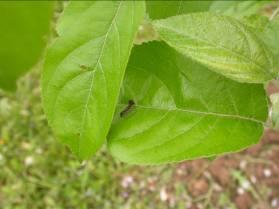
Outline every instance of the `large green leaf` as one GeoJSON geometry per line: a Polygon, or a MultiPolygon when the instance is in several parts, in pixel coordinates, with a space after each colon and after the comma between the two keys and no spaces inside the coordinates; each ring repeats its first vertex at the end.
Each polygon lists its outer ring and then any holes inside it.
{"type": "Polygon", "coordinates": [[[47,33],[49,32],[50,22],[52,15],[54,2],[50,2],[44,1],[40,2],[28,1],[0,1],[0,27],[1,25],[0,34],[0,88],[7,90],[14,90],[16,86],[16,80],[33,66],[38,60],[45,46],[47,39],[47,33]]]}
{"type": "Polygon", "coordinates": [[[277,76],[278,72],[275,66],[275,60],[272,53],[250,27],[231,17],[216,14],[206,13],[194,13],[196,14],[191,14],[172,17],[162,20],[154,21],[154,25],[163,40],[180,52],[209,67],[213,70],[227,77],[241,82],[260,83],[267,81],[277,76]]]}
{"type": "Polygon", "coordinates": [[[58,138],[63,142],[70,146],[73,152],[81,159],[87,158],[97,151],[104,142],[112,120],[122,81],[132,46],[133,40],[141,20],[144,15],[145,2],[121,1],[75,1],[70,2],[63,15],[57,29],[59,36],[48,50],[42,82],[43,103],[49,122],[58,138]]]}
{"type": "Polygon", "coordinates": [[[279,18],[276,18],[272,20],[270,20],[266,17],[257,15],[250,15],[252,16],[242,17],[241,22],[251,28],[254,32],[266,45],[273,53],[275,57],[275,63],[278,67],[279,61],[279,18]]]}
{"type": "Polygon", "coordinates": [[[276,59],[279,63],[279,43],[278,45],[279,37],[279,18],[274,18],[270,21],[266,16],[260,15],[262,9],[263,11],[263,7],[270,4],[276,1],[214,1],[210,7],[210,11],[237,18],[244,24],[250,27],[263,41],[267,46],[274,54],[276,57],[276,59]]]}
{"type": "Polygon", "coordinates": [[[174,162],[202,157],[208,157],[229,152],[237,151],[257,142],[262,134],[263,126],[267,116],[267,105],[265,92],[262,84],[244,84],[230,80],[209,70],[202,66],[189,60],[165,44],[156,42],[134,47],[126,72],[120,102],[112,127],[108,136],[108,148],[114,156],[124,162],[142,164],[154,164],[174,162]],[[134,105],[130,100],[134,101],[134,105]]]}
{"type": "Polygon", "coordinates": [[[147,12],[148,14],[151,19],[161,19],[172,16],[183,14],[197,12],[206,11],[208,10],[210,6],[212,1],[211,0],[203,1],[195,0],[197,1],[187,0],[180,0],[178,1],[148,1],[146,2],[147,12]]]}
{"type": "Polygon", "coordinates": [[[241,18],[245,16],[253,15],[254,14],[258,14],[264,5],[269,4],[273,1],[249,1],[229,0],[231,1],[223,0],[224,1],[217,0],[212,3],[209,10],[212,12],[214,12],[239,18],[241,18]]]}
{"type": "Polygon", "coordinates": [[[240,21],[244,24],[251,28],[254,32],[259,33],[260,33],[264,32],[266,28],[270,23],[269,19],[267,17],[258,15],[249,15],[251,16],[247,16],[240,18],[240,21]]]}
{"type": "Polygon", "coordinates": [[[274,19],[271,21],[269,23],[266,27],[261,36],[264,41],[266,44],[272,51],[275,55],[278,62],[279,64],[279,17],[275,19],[274,19]]]}

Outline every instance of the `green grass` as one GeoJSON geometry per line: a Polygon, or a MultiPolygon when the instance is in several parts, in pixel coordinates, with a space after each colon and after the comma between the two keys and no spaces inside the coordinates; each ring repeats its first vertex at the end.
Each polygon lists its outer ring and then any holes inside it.
{"type": "MultiPolygon", "coordinates": [[[[237,179],[232,181],[229,188],[223,188],[214,207],[205,193],[205,199],[191,197],[189,190],[189,183],[183,178],[175,178],[178,165],[171,165],[151,167],[142,167],[125,165],[113,159],[106,150],[105,146],[89,161],[81,163],[75,158],[65,146],[55,139],[49,127],[41,106],[39,79],[40,72],[33,71],[19,81],[17,93],[0,92],[0,209],[145,209],[149,208],[160,209],[170,208],[181,209],[190,208],[190,202],[200,204],[202,208],[235,208],[232,197],[231,187],[237,187],[237,183],[242,181],[238,174],[233,176],[237,179]],[[174,201],[163,202],[160,198],[160,192],[163,188],[169,189],[174,201]],[[134,180],[129,183],[131,176],[134,180]]],[[[217,185],[213,179],[209,186],[217,185]]],[[[140,42],[147,37],[138,37],[140,42]]],[[[196,174],[189,174],[195,178],[196,174]]],[[[144,36],[146,34],[138,34],[144,36]]]]}
{"type": "MultiPolygon", "coordinates": [[[[210,165],[211,161],[204,160],[201,167],[196,160],[194,166],[189,163],[158,166],[133,166],[121,163],[113,159],[104,147],[90,160],[80,163],[71,153],[68,148],[55,139],[49,127],[41,105],[39,82],[39,71],[33,71],[19,81],[17,93],[0,92],[0,209],[123,209],[145,209],[149,208],[160,209],[166,209],[170,208],[181,209],[190,208],[191,204],[198,205],[202,208],[235,208],[233,198],[237,188],[239,179],[235,180],[234,175],[231,176],[230,185],[218,192],[211,190],[218,184],[210,175],[206,178],[210,187],[207,192],[196,197],[192,196],[191,189],[191,184],[200,178],[205,178],[205,170],[208,174],[208,168],[203,169],[203,165],[210,165]],[[168,201],[162,201],[162,193],[165,189],[168,194],[168,201]],[[182,175],[177,174],[182,171],[182,175]]],[[[254,192],[250,192],[254,197],[254,192]]],[[[235,157],[230,155],[231,159],[235,157]]]]}
{"type": "MultiPolygon", "coordinates": [[[[81,164],[70,152],[67,148],[54,138],[45,118],[41,105],[38,72],[34,72],[19,81],[18,88],[16,94],[0,92],[0,165],[1,169],[0,176],[0,208],[7,209],[11,209],[68,208],[100,208],[104,209],[117,208],[145,208],[149,207],[158,208],[164,208],[164,204],[154,200],[158,199],[158,192],[150,192],[145,188],[141,189],[142,185],[146,185],[148,178],[156,177],[159,172],[163,172],[165,176],[172,172],[171,166],[150,167],[144,168],[133,166],[128,166],[115,161],[106,151],[105,147],[95,156],[89,161],[81,164]],[[126,176],[134,176],[134,182],[127,188],[121,187],[121,181],[126,176]],[[150,193],[146,197],[145,192],[150,193]]],[[[168,178],[161,182],[164,186],[168,178]]],[[[156,187],[161,186],[158,183],[156,187]]]]}

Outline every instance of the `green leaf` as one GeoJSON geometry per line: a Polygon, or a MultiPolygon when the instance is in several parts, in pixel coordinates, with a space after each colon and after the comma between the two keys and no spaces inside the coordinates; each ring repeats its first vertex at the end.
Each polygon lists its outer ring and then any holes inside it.
{"type": "Polygon", "coordinates": [[[279,40],[279,18],[274,19],[270,21],[267,17],[256,15],[250,15],[252,16],[245,17],[241,19],[241,22],[251,28],[256,34],[266,45],[273,53],[275,57],[275,64],[279,65],[279,44],[278,46],[279,40]]]}
{"type": "Polygon", "coordinates": [[[269,23],[266,27],[262,34],[262,38],[265,43],[272,51],[275,55],[278,62],[279,62],[279,26],[279,18],[276,18],[269,22],[269,23]]]}
{"type": "Polygon", "coordinates": [[[209,157],[230,152],[238,151],[252,144],[257,143],[263,132],[263,124],[267,117],[267,105],[265,92],[262,84],[244,84],[227,79],[186,58],[163,43],[155,42],[139,46],[134,48],[126,72],[119,106],[114,119],[108,138],[108,146],[112,155],[124,162],[142,164],[155,164],[175,162],[203,157],[209,157]],[[131,105],[129,100],[133,100],[135,104],[131,105]]]}
{"type": "Polygon", "coordinates": [[[148,14],[151,19],[162,19],[167,17],[174,16],[182,14],[197,12],[206,11],[208,10],[212,1],[210,0],[206,1],[202,1],[196,0],[198,1],[179,0],[181,1],[146,1],[147,12],[148,14]]]}
{"type": "Polygon", "coordinates": [[[49,2],[45,1],[41,2],[27,1],[0,1],[0,23],[1,27],[0,38],[0,88],[7,90],[15,90],[16,86],[16,80],[32,67],[39,59],[46,44],[48,34],[50,27],[50,21],[52,17],[54,2],[49,2]]]}
{"type": "Polygon", "coordinates": [[[240,19],[241,22],[249,27],[253,30],[258,33],[260,33],[264,32],[266,28],[270,22],[268,18],[264,16],[256,15],[250,15],[252,16],[247,16],[240,19]]]}
{"type": "Polygon", "coordinates": [[[279,43],[278,45],[279,37],[279,18],[275,18],[271,21],[265,16],[260,15],[261,11],[268,3],[269,7],[273,1],[216,1],[211,4],[210,11],[215,12],[237,18],[244,24],[251,28],[262,40],[273,53],[277,62],[277,66],[279,62],[279,43]]]}
{"type": "Polygon", "coordinates": [[[270,95],[270,99],[272,104],[272,115],[271,115],[273,126],[275,129],[279,129],[279,93],[275,93],[275,94],[270,95]]]}
{"type": "Polygon", "coordinates": [[[278,73],[275,64],[275,59],[272,53],[250,27],[233,18],[221,15],[208,13],[197,13],[193,14],[177,16],[162,20],[154,21],[155,28],[160,35],[162,39],[175,49],[187,56],[209,67],[210,69],[227,77],[241,82],[258,83],[262,83],[276,77],[278,73]]]}
{"type": "Polygon", "coordinates": [[[69,146],[74,153],[81,159],[88,158],[97,151],[104,142],[112,120],[122,81],[136,32],[141,21],[144,15],[145,6],[144,2],[122,1],[74,1],[69,3],[62,17],[57,30],[59,36],[48,50],[42,81],[43,104],[49,122],[58,138],[69,146]]]}
{"type": "Polygon", "coordinates": [[[235,0],[225,1],[221,1],[217,0],[219,1],[214,1],[210,6],[210,7],[209,11],[219,13],[225,15],[232,16],[237,18],[241,18],[245,16],[249,16],[254,14],[258,14],[265,4],[270,4],[271,1],[243,1],[235,0]]]}

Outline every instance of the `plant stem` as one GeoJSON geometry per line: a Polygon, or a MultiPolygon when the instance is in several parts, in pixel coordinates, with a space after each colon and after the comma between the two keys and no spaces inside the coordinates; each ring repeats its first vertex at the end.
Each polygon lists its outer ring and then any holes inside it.
{"type": "Polygon", "coordinates": [[[278,8],[274,10],[274,11],[270,17],[269,20],[272,21],[279,13],[279,6],[278,8]]]}

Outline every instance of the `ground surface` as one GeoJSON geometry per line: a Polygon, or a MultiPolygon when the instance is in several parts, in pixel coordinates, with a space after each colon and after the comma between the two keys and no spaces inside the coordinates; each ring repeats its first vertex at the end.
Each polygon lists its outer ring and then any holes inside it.
{"type": "MultiPolygon", "coordinates": [[[[151,167],[128,166],[115,161],[104,149],[88,162],[80,164],[65,147],[55,140],[48,126],[41,107],[37,72],[33,72],[20,81],[18,90],[15,95],[0,92],[0,209],[7,209],[79,209],[120,209],[144,209],[151,208],[156,209],[173,208],[182,209],[186,208],[193,209],[199,208],[246,209],[254,208],[259,209],[279,208],[279,132],[267,130],[260,143],[243,152],[220,157],[214,160],[199,160],[177,164],[151,167]]],[[[278,91],[273,88],[269,91],[278,91]]]]}

